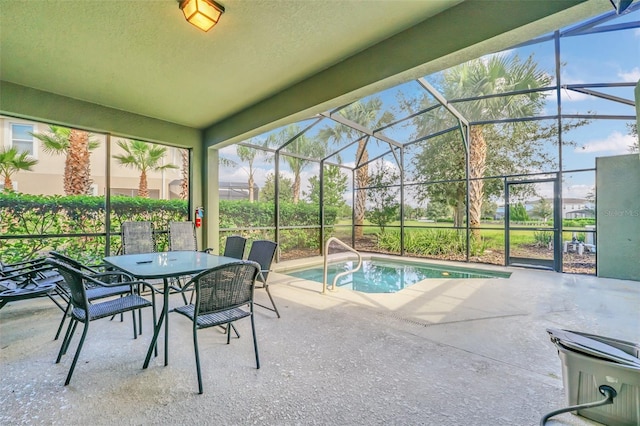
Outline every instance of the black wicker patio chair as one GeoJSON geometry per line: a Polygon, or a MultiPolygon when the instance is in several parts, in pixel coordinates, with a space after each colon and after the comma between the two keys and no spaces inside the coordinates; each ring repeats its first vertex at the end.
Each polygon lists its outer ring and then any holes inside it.
{"type": "Polygon", "coordinates": [[[265,289],[273,307],[262,305],[256,302],[255,305],[275,312],[278,318],[280,318],[280,314],[270,293],[267,281],[271,266],[278,244],[275,242],[267,240],[255,240],[250,249],[247,259],[256,262],[260,265],[261,269],[257,279],[262,285],[255,287],[265,289]]]}
{"type": "Polygon", "coordinates": [[[137,338],[135,323],[135,311],[147,307],[152,307],[153,313],[153,327],[155,328],[156,322],[155,289],[150,284],[143,281],[133,281],[128,284],[133,285],[138,285],[150,288],[151,301],[136,294],[132,294],[93,304],[89,302],[86,289],[88,285],[108,287],[108,284],[82,272],[59,259],[50,258],[46,261],[57,269],[64,278],[70,291],[71,299],[71,318],[55,363],[59,363],[62,357],[66,353],[79,322],[84,324],[83,332],[79,342],[65,382],[65,386],[69,384],[72,376],[88,331],[90,322],[99,319],[104,318],[131,311],[133,319],[134,339],[137,338]]]}
{"type": "Polygon", "coordinates": [[[189,318],[193,324],[193,335],[199,394],[203,394],[203,389],[197,335],[197,330],[210,327],[226,325],[227,345],[230,341],[231,323],[250,316],[252,330],[255,356],[257,368],[260,368],[253,312],[253,297],[255,282],[261,266],[253,261],[240,261],[223,265],[205,271],[194,276],[182,289],[173,288],[177,291],[188,291],[193,287],[196,295],[194,304],[176,307],[173,311],[189,318]]]}
{"type": "MultiPolygon", "coordinates": [[[[134,281],[134,278],[122,272],[116,271],[102,271],[93,266],[86,265],[76,260],[56,251],[50,251],[50,256],[63,262],[82,272],[110,286],[96,285],[91,282],[87,282],[86,292],[88,301],[91,302],[116,296],[120,297],[134,293],[134,288],[126,282],[134,281]]],[[[72,305],[70,301],[71,297],[70,290],[65,280],[63,280],[57,284],[59,287],[67,296],[66,300],[67,304],[55,336],[54,340],[58,339],[72,305]]],[[[139,329],[141,330],[141,314],[139,317],[139,329]]]]}
{"type": "MultiPolygon", "coordinates": [[[[51,297],[50,293],[55,292],[57,287],[56,282],[39,282],[33,279],[27,274],[24,278],[19,280],[7,278],[0,278],[0,309],[10,302],[46,296],[51,297]]],[[[18,279],[17,275],[13,277],[18,279]]]]}
{"type": "Polygon", "coordinates": [[[192,221],[173,221],[169,223],[169,251],[197,251],[197,239],[194,225],[192,221]]]}
{"type": "Polygon", "coordinates": [[[130,221],[126,222],[123,222],[121,228],[121,234],[122,254],[139,254],[156,252],[156,249],[152,222],[146,221],[130,221]]]}
{"type": "Polygon", "coordinates": [[[231,257],[239,259],[243,259],[247,239],[238,235],[233,235],[226,238],[225,247],[223,255],[227,257],[231,257]]]}
{"type": "MultiPolygon", "coordinates": [[[[197,239],[194,225],[192,221],[173,221],[169,223],[168,231],[169,229],[169,251],[197,251],[197,239]]],[[[189,280],[191,276],[172,278],[172,282],[178,285],[179,287],[183,287],[184,283],[189,280]]],[[[188,304],[185,294],[183,292],[182,295],[185,305],[188,304]]]]}
{"type": "Polygon", "coordinates": [[[45,282],[55,282],[60,280],[59,274],[46,264],[46,257],[39,257],[34,259],[21,261],[9,264],[0,261],[0,277],[12,279],[15,278],[19,281],[25,277],[36,279],[41,283],[45,282]]]}
{"type": "Polygon", "coordinates": [[[0,292],[2,292],[0,308],[9,302],[43,296],[49,297],[60,309],[64,311],[66,304],[66,294],[60,290],[57,284],[63,281],[62,277],[46,263],[46,258],[34,259],[10,264],[0,263],[0,292]],[[54,296],[58,296],[57,300],[54,296]]]}

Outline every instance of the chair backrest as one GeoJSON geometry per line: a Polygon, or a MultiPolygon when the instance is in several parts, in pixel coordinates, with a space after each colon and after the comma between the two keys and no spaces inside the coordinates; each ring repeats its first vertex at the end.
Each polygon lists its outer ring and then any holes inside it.
{"type": "Polygon", "coordinates": [[[252,245],[247,259],[248,260],[256,262],[261,266],[261,273],[259,279],[264,282],[267,280],[269,272],[277,247],[277,243],[269,240],[255,240],[252,245]]]}
{"type": "Polygon", "coordinates": [[[150,253],[156,251],[155,242],[153,234],[153,226],[152,222],[146,221],[131,221],[122,223],[121,231],[122,254],[133,254],[150,253]]]}
{"type": "Polygon", "coordinates": [[[196,315],[202,315],[216,312],[244,305],[253,302],[253,292],[256,278],[260,270],[260,265],[255,262],[240,261],[215,267],[198,274],[192,280],[195,286],[196,295],[195,310],[196,315]]]}
{"type": "Polygon", "coordinates": [[[87,311],[89,303],[87,298],[85,285],[84,282],[84,274],[77,269],[61,260],[52,258],[48,258],[46,262],[54,267],[63,278],[71,294],[70,298],[70,302],[74,308],[78,308],[87,311]]]}
{"type": "Polygon", "coordinates": [[[169,222],[169,251],[197,251],[197,240],[194,225],[192,221],[183,221],[179,222],[175,221],[176,222],[169,222]]]}
{"type": "Polygon", "coordinates": [[[246,238],[238,235],[234,235],[226,237],[225,247],[223,255],[227,257],[231,257],[239,259],[243,259],[246,243],[246,238]]]}
{"type": "Polygon", "coordinates": [[[87,265],[85,265],[79,261],[56,251],[49,251],[49,255],[54,258],[60,260],[65,263],[82,272],[91,273],[97,273],[98,271],[91,267],[87,265]]]}

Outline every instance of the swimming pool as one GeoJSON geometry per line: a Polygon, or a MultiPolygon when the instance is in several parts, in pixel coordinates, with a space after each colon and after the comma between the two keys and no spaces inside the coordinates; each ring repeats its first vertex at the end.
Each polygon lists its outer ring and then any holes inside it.
{"type": "MultiPolygon", "coordinates": [[[[361,269],[355,273],[344,276],[338,280],[336,286],[366,293],[394,293],[425,279],[436,278],[509,278],[511,274],[507,272],[489,271],[458,267],[451,267],[441,265],[380,259],[368,259],[363,261],[361,269]]],[[[285,272],[286,275],[322,283],[323,279],[323,265],[285,272]]],[[[357,265],[357,261],[347,261],[329,264],[327,286],[331,285],[336,274],[353,269],[357,265]]]]}

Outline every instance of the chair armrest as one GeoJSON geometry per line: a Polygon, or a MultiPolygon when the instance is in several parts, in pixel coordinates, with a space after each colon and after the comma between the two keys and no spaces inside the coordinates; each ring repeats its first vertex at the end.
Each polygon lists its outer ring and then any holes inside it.
{"type": "Polygon", "coordinates": [[[129,274],[121,271],[106,271],[104,272],[99,272],[90,274],[86,274],[93,278],[101,281],[106,284],[113,284],[115,285],[128,284],[132,281],[135,281],[135,278],[129,274]],[[115,283],[110,283],[106,281],[102,281],[101,277],[102,278],[114,277],[115,276],[126,279],[123,281],[119,281],[115,283]]]}
{"type": "Polygon", "coordinates": [[[191,280],[184,285],[185,286],[179,287],[172,285],[169,286],[169,289],[173,290],[178,293],[183,293],[189,290],[189,288],[194,286],[194,282],[195,281],[191,280]]]}

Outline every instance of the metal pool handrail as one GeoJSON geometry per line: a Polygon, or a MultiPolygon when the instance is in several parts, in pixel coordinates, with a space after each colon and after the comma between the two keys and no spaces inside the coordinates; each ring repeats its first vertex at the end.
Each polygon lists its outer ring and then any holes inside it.
{"type": "Polygon", "coordinates": [[[361,268],[362,264],[362,258],[359,252],[337,238],[335,237],[330,237],[325,244],[324,256],[323,283],[322,295],[326,292],[328,271],[328,253],[329,245],[333,242],[337,243],[346,249],[356,254],[358,258],[358,265],[353,269],[349,271],[345,271],[340,273],[335,276],[332,285],[331,290],[335,292],[335,287],[338,279],[349,274],[351,274],[357,271],[361,268]]]}

